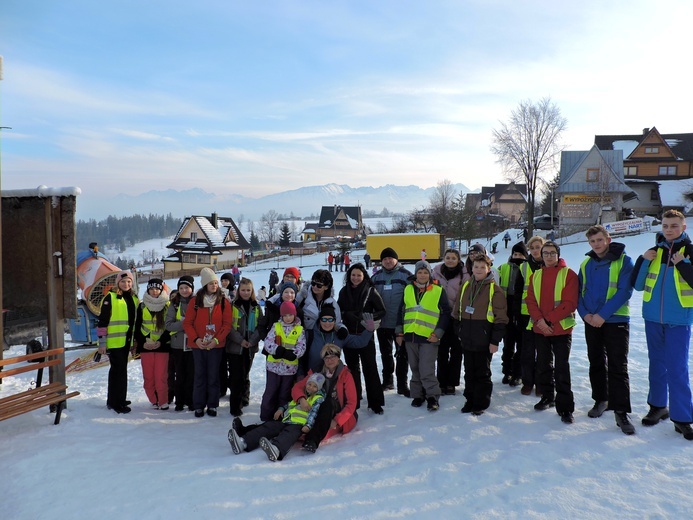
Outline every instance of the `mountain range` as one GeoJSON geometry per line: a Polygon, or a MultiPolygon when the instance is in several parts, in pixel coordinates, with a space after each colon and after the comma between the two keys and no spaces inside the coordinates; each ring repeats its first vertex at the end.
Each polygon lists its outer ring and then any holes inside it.
{"type": "MultiPolygon", "coordinates": [[[[373,210],[379,213],[386,207],[390,213],[405,213],[417,208],[428,206],[435,187],[423,188],[414,185],[400,186],[390,184],[378,187],[363,187],[353,188],[347,185],[333,183],[317,186],[309,186],[255,198],[251,198],[236,194],[224,195],[211,193],[198,188],[179,191],[171,189],[150,191],[137,195],[120,194],[110,199],[110,204],[105,204],[101,198],[91,199],[83,195],[77,199],[77,220],[102,220],[109,216],[121,217],[144,213],[164,215],[171,213],[173,217],[181,218],[191,215],[209,215],[213,212],[236,219],[242,215],[245,220],[259,220],[263,214],[271,209],[288,216],[292,213],[298,218],[319,214],[323,205],[361,206],[363,211],[373,210]]],[[[471,192],[465,185],[458,183],[452,185],[454,194],[471,192]]]]}

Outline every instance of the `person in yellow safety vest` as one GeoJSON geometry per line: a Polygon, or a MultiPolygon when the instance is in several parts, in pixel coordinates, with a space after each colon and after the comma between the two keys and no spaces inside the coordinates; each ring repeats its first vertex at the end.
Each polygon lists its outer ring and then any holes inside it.
{"type": "Polygon", "coordinates": [[[103,298],[97,326],[97,334],[99,338],[99,354],[109,354],[110,369],[108,378],[107,407],[119,413],[127,413],[131,411],[127,397],[127,365],[130,351],[133,346],[135,322],[137,309],[139,302],[137,295],[132,290],[134,281],[132,273],[128,271],[122,271],[116,274],[116,287],[103,298]]]}
{"type": "Polygon", "coordinates": [[[503,383],[515,387],[522,383],[521,362],[523,339],[524,331],[527,325],[527,321],[522,319],[523,295],[525,280],[528,280],[531,270],[527,261],[528,252],[524,242],[520,241],[512,246],[511,256],[506,264],[501,265],[499,269],[500,279],[499,285],[503,290],[507,303],[508,324],[503,338],[502,361],[503,383]]]}
{"type": "Polygon", "coordinates": [[[148,282],[146,291],[138,308],[135,326],[135,336],[137,351],[140,355],[143,378],[143,387],[150,402],[155,409],[169,410],[168,370],[169,364],[170,340],[170,332],[165,329],[165,318],[169,303],[169,296],[165,289],[163,280],[159,278],[151,278],[148,282]]]}
{"type": "Polygon", "coordinates": [[[433,278],[430,263],[420,259],[415,266],[415,273],[403,293],[402,312],[398,312],[398,322],[396,328],[398,346],[404,344],[407,352],[408,362],[412,372],[410,387],[413,407],[420,407],[426,401],[429,412],[439,410],[439,397],[441,392],[435,372],[435,366],[438,355],[438,345],[448,325],[451,311],[446,293],[433,278]]]}
{"type": "Polygon", "coordinates": [[[284,459],[301,435],[310,432],[315,422],[319,409],[325,398],[322,389],[325,382],[325,376],[321,373],[312,373],[306,382],[304,395],[308,410],[294,400],[289,401],[288,405],[278,407],[272,419],[256,426],[244,426],[240,420],[235,421],[228,433],[228,438],[234,453],[239,454],[244,451],[251,451],[259,447],[265,452],[271,462],[284,459]],[[240,431],[245,432],[240,435],[240,431]]]}
{"type": "Polygon", "coordinates": [[[493,354],[498,351],[498,345],[504,336],[508,322],[507,302],[502,288],[495,283],[491,267],[491,259],[486,255],[477,255],[472,262],[472,279],[467,281],[462,285],[453,309],[453,314],[459,317],[460,326],[459,336],[464,352],[464,380],[465,384],[464,395],[467,401],[460,412],[481,415],[490,405],[493,386],[491,378],[491,362],[493,354]]]}
{"type": "Polygon", "coordinates": [[[545,266],[531,275],[527,298],[527,306],[531,319],[530,323],[534,332],[537,351],[537,388],[542,394],[541,400],[533,407],[540,412],[554,406],[564,423],[573,423],[574,401],[571,384],[569,359],[572,341],[572,330],[576,323],[574,318],[578,297],[578,278],[575,272],[568,268],[565,262],[560,256],[560,248],[555,242],[547,241],[542,247],[542,255],[545,266]]]}
{"type": "Polygon", "coordinates": [[[625,244],[613,242],[606,228],[597,224],[587,230],[586,235],[591,248],[581,266],[578,276],[579,282],[578,311],[585,323],[585,335],[589,365],[589,374],[594,405],[588,412],[588,416],[593,418],[600,417],[607,408],[614,411],[617,424],[626,435],[635,434],[635,429],[627,414],[631,412],[630,389],[628,369],[629,337],[629,323],[630,319],[628,302],[632,294],[631,276],[634,262],[625,253],[625,244]]]}
{"type": "Polygon", "coordinates": [[[269,421],[279,406],[290,401],[290,393],[298,368],[298,359],[306,352],[306,340],[304,331],[298,318],[296,308],[293,302],[285,301],[280,306],[280,320],[272,326],[264,341],[264,348],[268,354],[266,364],[266,384],[260,408],[260,420],[269,421]]]}
{"type": "MultiPolygon", "coordinates": [[[[532,273],[540,269],[544,265],[541,253],[541,249],[545,241],[543,237],[536,235],[527,240],[528,259],[526,264],[528,268],[527,275],[524,280],[524,284],[521,308],[521,316],[517,323],[524,328],[522,340],[521,367],[522,386],[521,391],[521,395],[530,395],[535,388],[536,378],[536,353],[535,334],[530,326],[528,327],[530,317],[527,308],[526,301],[529,284],[529,280],[532,273]]],[[[541,398],[541,392],[536,388],[536,395],[541,398]]]]}
{"type": "Polygon", "coordinates": [[[644,291],[642,312],[645,324],[649,363],[649,384],[648,403],[651,409],[642,420],[643,425],[652,426],[669,417],[674,424],[675,430],[689,440],[693,440],[693,401],[691,393],[689,370],[689,349],[693,311],[693,266],[691,262],[693,255],[693,246],[686,232],[686,219],[680,211],[668,210],[662,216],[662,231],[656,234],[656,245],[639,257],[634,268],[632,278],[635,290],[644,291]]]}

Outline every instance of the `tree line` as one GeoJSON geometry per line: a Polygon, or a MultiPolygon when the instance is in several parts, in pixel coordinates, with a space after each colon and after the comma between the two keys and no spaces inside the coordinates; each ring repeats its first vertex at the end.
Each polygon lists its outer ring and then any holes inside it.
{"type": "Polygon", "coordinates": [[[100,222],[93,219],[85,220],[78,220],[76,224],[76,242],[78,250],[87,249],[90,243],[96,242],[102,246],[108,245],[117,248],[119,252],[124,252],[127,246],[155,238],[163,238],[172,236],[178,232],[183,221],[181,218],[174,218],[170,212],[167,216],[149,214],[148,216],[138,214],[126,217],[120,217],[110,216],[100,222]]]}

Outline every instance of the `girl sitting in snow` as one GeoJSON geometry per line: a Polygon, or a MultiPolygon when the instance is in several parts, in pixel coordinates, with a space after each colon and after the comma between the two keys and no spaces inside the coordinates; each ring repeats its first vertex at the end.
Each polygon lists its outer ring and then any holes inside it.
{"type": "Polygon", "coordinates": [[[240,421],[235,421],[228,433],[228,438],[234,453],[239,454],[243,451],[251,451],[260,446],[271,461],[282,460],[287,454],[301,435],[310,432],[318,413],[320,406],[324,400],[324,395],[321,391],[325,381],[324,375],[316,372],[308,378],[301,398],[290,401],[288,405],[279,407],[272,420],[253,427],[244,427],[240,421]]]}

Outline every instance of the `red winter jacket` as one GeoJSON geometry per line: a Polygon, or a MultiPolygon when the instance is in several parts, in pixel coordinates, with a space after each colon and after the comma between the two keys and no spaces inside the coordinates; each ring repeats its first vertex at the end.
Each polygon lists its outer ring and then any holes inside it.
{"type": "MultiPolygon", "coordinates": [[[[357,398],[356,386],[352,375],[348,368],[341,362],[335,386],[338,401],[340,405],[340,411],[336,413],[334,419],[338,425],[338,429],[341,433],[345,434],[351,431],[355,426],[357,422],[356,410],[357,398]]],[[[302,380],[297,382],[293,387],[291,393],[293,400],[297,402],[301,397],[305,397],[305,387],[308,379],[313,372],[311,369],[307,376],[302,380]]],[[[330,431],[325,438],[329,438],[332,434],[333,430],[330,431]]],[[[324,368],[322,374],[325,375],[324,368]]]]}
{"type": "Polygon", "coordinates": [[[211,315],[210,309],[202,306],[198,306],[196,300],[191,300],[188,305],[183,323],[183,327],[188,339],[188,345],[192,348],[198,348],[194,341],[199,338],[204,338],[207,325],[211,323],[215,324],[215,332],[214,337],[219,341],[215,348],[225,348],[226,337],[231,329],[233,320],[231,304],[222,297],[216,305],[212,309],[211,315]]]}
{"type": "MultiPolygon", "coordinates": [[[[553,327],[553,336],[572,334],[572,328],[564,330],[559,322],[576,311],[578,299],[578,277],[574,271],[569,270],[566,279],[566,283],[562,292],[560,305],[554,308],[554,291],[559,270],[567,265],[562,257],[555,267],[541,266],[542,280],[540,299],[541,307],[538,306],[534,290],[534,272],[530,278],[527,299],[527,305],[530,316],[535,323],[543,319],[553,327]]],[[[533,331],[538,334],[544,334],[535,326],[533,331]]]]}

